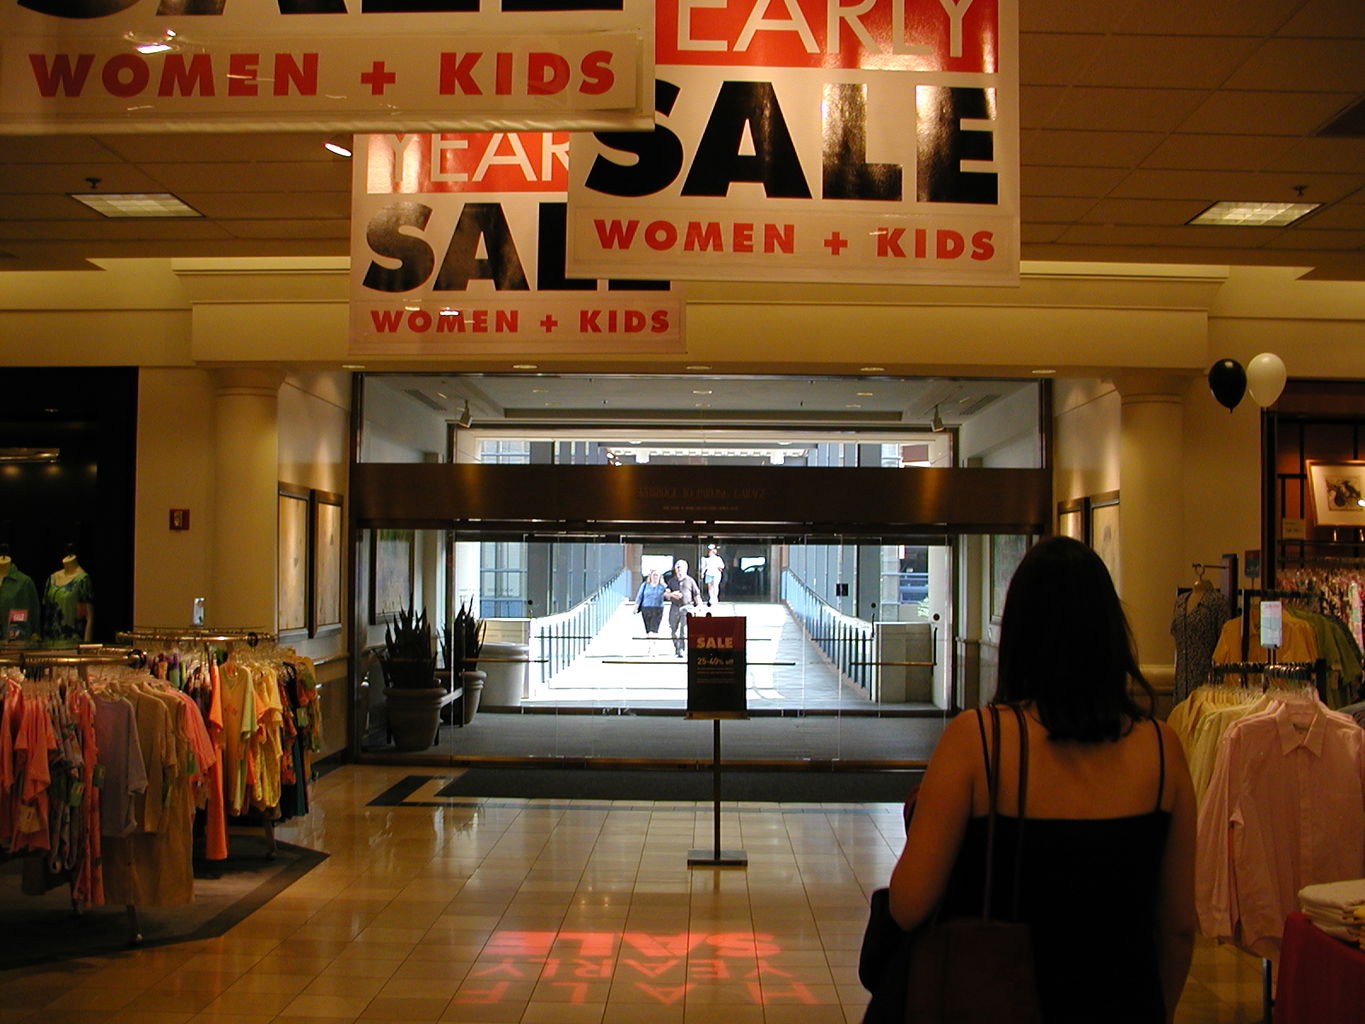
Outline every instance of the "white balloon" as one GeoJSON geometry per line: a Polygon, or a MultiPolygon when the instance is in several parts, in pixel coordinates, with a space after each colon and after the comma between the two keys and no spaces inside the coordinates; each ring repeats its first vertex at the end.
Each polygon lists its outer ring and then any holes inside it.
{"type": "Polygon", "coordinates": [[[1270,407],[1278,398],[1284,389],[1287,377],[1285,365],[1279,356],[1272,353],[1263,353],[1251,358],[1246,370],[1248,392],[1257,405],[1263,408],[1270,407]]]}

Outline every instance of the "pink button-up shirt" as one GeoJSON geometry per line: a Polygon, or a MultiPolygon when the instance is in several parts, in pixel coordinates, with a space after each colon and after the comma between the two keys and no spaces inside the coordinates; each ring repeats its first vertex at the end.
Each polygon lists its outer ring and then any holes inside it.
{"type": "Polygon", "coordinates": [[[1198,819],[1196,870],[1196,900],[1201,929],[1209,937],[1229,939],[1264,956],[1276,953],[1286,915],[1298,909],[1297,891],[1306,885],[1365,876],[1365,731],[1352,719],[1311,700],[1290,700],[1236,722],[1224,735],[1198,819]]]}

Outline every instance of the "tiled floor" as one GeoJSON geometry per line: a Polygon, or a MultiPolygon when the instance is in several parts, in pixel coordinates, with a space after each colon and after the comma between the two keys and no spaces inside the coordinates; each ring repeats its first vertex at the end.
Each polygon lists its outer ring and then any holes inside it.
{"type": "MultiPolygon", "coordinates": [[[[687,868],[688,849],[713,847],[711,805],[478,800],[454,807],[372,807],[369,801],[409,772],[403,767],[348,766],[320,780],[312,814],[280,831],[281,838],[328,851],[328,860],[222,938],[0,974],[0,1024],[29,1020],[51,1024],[310,1024],[458,1022],[468,1024],[836,1024],[859,1021],[865,1001],[855,970],[868,890],[884,882],[901,841],[900,808],[893,805],[728,805],[722,818],[722,845],[746,850],[748,868],[687,868]]],[[[1248,1024],[1261,1018],[1260,961],[1202,943],[1178,1018],[1179,1024],[1248,1024]]]]}

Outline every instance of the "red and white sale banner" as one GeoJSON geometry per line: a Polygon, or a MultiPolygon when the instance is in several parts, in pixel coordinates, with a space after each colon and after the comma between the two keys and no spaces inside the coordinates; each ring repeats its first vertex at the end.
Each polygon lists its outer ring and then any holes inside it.
{"type": "Polygon", "coordinates": [[[351,247],[350,353],[366,357],[468,354],[682,352],[685,299],[669,282],[571,277],[565,273],[565,222],[569,136],[565,133],[514,133],[492,132],[358,136],[356,140],[351,247]]]}
{"type": "Polygon", "coordinates": [[[935,284],[1016,285],[1019,262],[1017,0],[658,0],[656,15],[656,126],[653,131],[575,136],[570,167],[569,268],[573,273],[608,274],[627,266],[640,277],[935,284]]]}
{"type": "Polygon", "coordinates": [[[143,131],[274,131],[289,129],[364,131],[647,129],[652,123],[653,0],[2,0],[0,15],[0,133],[143,131]]]}

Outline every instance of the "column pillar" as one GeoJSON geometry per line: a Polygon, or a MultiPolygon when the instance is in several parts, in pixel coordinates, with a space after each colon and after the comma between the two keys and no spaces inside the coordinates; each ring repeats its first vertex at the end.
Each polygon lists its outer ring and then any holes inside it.
{"type": "Polygon", "coordinates": [[[223,627],[256,627],[274,631],[276,619],[276,594],[278,438],[278,390],[285,374],[279,369],[223,368],[212,371],[215,385],[215,430],[214,505],[215,540],[210,562],[212,570],[205,624],[223,627]]]}
{"type": "Polygon", "coordinates": [[[1170,618],[1177,586],[1188,573],[1181,573],[1183,518],[1182,496],[1183,396],[1187,383],[1177,376],[1134,371],[1122,373],[1114,379],[1121,398],[1119,540],[1119,591],[1132,628],[1140,664],[1153,667],[1149,677],[1156,686],[1168,680],[1174,655],[1170,633],[1170,618]]]}

